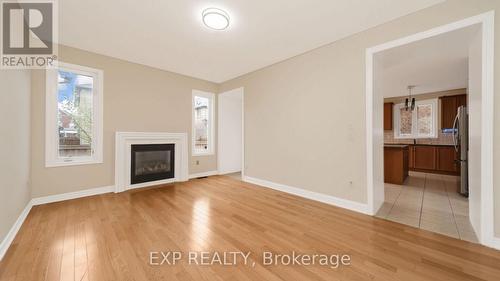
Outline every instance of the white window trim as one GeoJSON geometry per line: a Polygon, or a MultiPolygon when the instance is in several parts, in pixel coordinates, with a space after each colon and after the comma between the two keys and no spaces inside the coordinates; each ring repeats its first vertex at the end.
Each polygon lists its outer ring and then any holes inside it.
{"type": "Polygon", "coordinates": [[[404,103],[396,104],[394,106],[393,115],[395,128],[394,129],[394,139],[410,139],[433,138],[438,138],[438,99],[429,99],[427,100],[416,101],[416,106],[412,113],[412,133],[408,135],[400,135],[400,109],[405,107],[404,103]],[[418,127],[417,116],[417,106],[422,105],[428,105],[429,103],[432,107],[432,126],[430,135],[419,135],[417,125],[418,127]]]}
{"type": "Polygon", "coordinates": [[[214,113],[215,109],[214,107],[215,103],[214,100],[215,96],[214,93],[207,92],[199,90],[193,90],[192,93],[191,113],[192,119],[192,134],[191,138],[192,142],[191,146],[192,156],[206,156],[215,154],[214,149],[214,113]],[[204,97],[209,99],[209,110],[208,115],[209,113],[208,131],[207,135],[208,143],[208,150],[205,152],[197,152],[195,148],[195,112],[194,108],[195,104],[195,96],[204,97]]]}
{"type": "Polygon", "coordinates": [[[103,163],[103,71],[101,70],[78,65],[61,62],[58,62],[58,67],[53,69],[46,69],[46,108],[45,119],[46,123],[45,130],[45,167],[51,167],[72,166],[76,165],[97,164],[103,163]],[[71,72],[86,75],[94,76],[93,99],[93,122],[92,126],[93,138],[92,146],[93,152],[91,157],[59,157],[57,114],[57,103],[58,87],[57,78],[59,69],[66,70],[71,72]]]}

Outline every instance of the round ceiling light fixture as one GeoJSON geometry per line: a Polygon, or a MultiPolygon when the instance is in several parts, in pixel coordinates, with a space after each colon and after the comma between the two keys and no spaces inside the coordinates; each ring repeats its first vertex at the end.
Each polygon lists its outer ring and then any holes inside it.
{"type": "Polygon", "coordinates": [[[202,16],[203,22],[206,26],[212,29],[218,30],[222,30],[226,29],[229,25],[229,15],[224,11],[220,9],[216,8],[207,8],[202,12],[202,16]]]}

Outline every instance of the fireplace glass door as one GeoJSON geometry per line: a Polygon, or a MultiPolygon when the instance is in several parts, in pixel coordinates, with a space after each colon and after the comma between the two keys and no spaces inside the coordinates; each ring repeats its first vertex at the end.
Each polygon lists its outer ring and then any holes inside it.
{"type": "Polygon", "coordinates": [[[174,168],[175,158],[175,144],[140,144],[140,145],[131,145],[131,184],[134,184],[167,179],[174,178],[175,176],[174,168]]]}

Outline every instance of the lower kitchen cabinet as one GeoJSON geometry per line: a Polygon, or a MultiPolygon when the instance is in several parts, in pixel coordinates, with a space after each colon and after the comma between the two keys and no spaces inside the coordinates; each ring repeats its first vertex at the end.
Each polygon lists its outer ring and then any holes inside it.
{"type": "Polygon", "coordinates": [[[409,145],[411,146],[409,146],[408,161],[409,159],[408,164],[408,166],[410,170],[414,168],[414,146],[409,145]]]}
{"type": "Polygon", "coordinates": [[[436,147],[432,146],[414,146],[414,169],[436,170],[437,166],[436,159],[436,147]]]}
{"type": "Polygon", "coordinates": [[[409,170],[423,172],[444,174],[459,175],[460,172],[456,163],[458,155],[453,146],[433,145],[409,145],[408,164],[409,170]]]}
{"type": "Polygon", "coordinates": [[[455,147],[442,146],[444,147],[437,147],[437,169],[440,171],[447,172],[458,173],[458,166],[456,160],[458,159],[457,157],[457,153],[454,148],[455,147]]]}
{"type": "Polygon", "coordinates": [[[408,176],[408,157],[409,145],[384,145],[384,182],[402,185],[408,176]]]}

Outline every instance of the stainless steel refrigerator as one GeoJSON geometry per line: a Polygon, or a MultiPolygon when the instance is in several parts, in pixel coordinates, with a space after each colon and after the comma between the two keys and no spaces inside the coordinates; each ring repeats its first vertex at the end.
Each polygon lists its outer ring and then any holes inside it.
{"type": "Polygon", "coordinates": [[[459,193],[467,197],[469,193],[468,180],[468,152],[469,148],[468,141],[468,112],[466,106],[460,106],[457,110],[457,114],[455,118],[453,129],[453,138],[455,150],[459,156],[457,161],[460,171],[460,181],[457,188],[459,193]]]}

